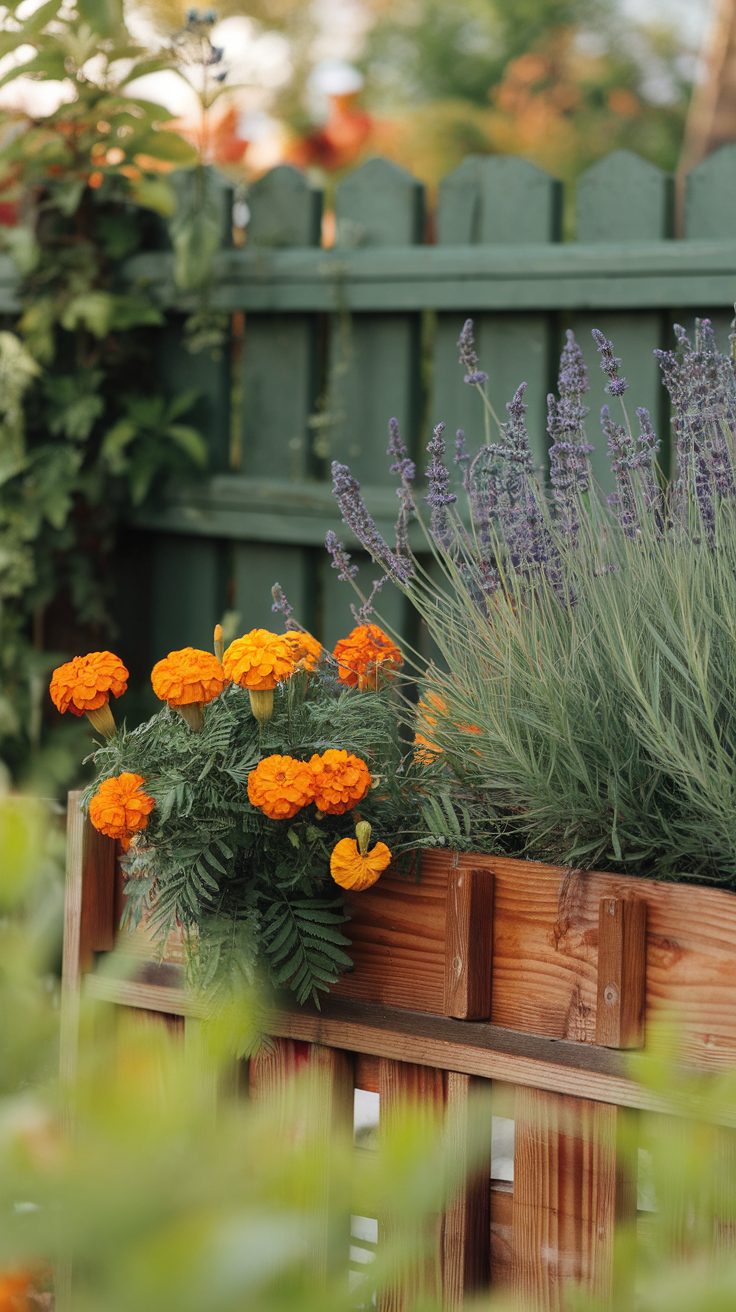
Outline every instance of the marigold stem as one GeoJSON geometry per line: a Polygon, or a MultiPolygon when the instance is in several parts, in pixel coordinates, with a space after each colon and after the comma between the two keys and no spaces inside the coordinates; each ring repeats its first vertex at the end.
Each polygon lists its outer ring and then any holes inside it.
{"type": "Polygon", "coordinates": [[[197,733],[201,732],[204,726],[204,720],[203,707],[202,703],[192,703],[176,706],[175,708],[187,724],[192,731],[197,733]]]}
{"type": "Polygon", "coordinates": [[[271,718],[273,713],[274,695],[273,690],[259,690],[249,689],[249,695],[251,708],[254,718],[262,725],[267,723],[271,718]]]}
{"type": "Polygon", "coordinates": [[[116,725],[108,701],[103,706],[86,712],[86,717],[92,725],[96,732],[100,733],[107,738],[113,737],[116,731],[116,725]]]}

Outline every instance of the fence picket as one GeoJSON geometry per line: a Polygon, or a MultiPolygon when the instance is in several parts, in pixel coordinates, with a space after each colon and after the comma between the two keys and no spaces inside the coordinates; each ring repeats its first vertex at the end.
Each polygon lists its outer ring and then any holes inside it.
{"type": "MultiPolygon", "coordinates": [[[[421,413],[420,374],[421,318],[416,312],[398,313],[389,303],[384,311],[353,315],[345,302],[331,319],[327,384],[321,430],[321,448],[326,458],[347,462],[360,483],[383,486],[394,481],[386,451],[389,418],[397,418],[409,449],[416,450],[421,413]]],[[[340,249],[373,246],[408,246],[421,241],[424,210],[424,187],[406,171],[387,161],[376,157],[347,177],[337,188],[335,204],[338,259],[340,249]]],[[[349,628],[347,589],[340,585],[327,557],[321,561],[321,589],[324,638],[330,645],[349,628]]],[[[401,631],[411,626],[405,601],[392,585],[384,586],[376,609],[389,625],[401,631]]],[[[375,570],[361,557],[360,586],[367,592],[375,570]]],[[[339,531],[339,518],[336,510],[333,525],[339,531]]]]}
{"type": "MultiPolygon", "coordinates": [[[[622,359],[621,372],[629,380],[631,403],[627,408],[636,433],[635,407],[644,407],[650,410],[656,429],[663,439],[661,458],[666,469],[669,463],[666,409],[653,349],[665,344],[667,329],[662,311],[633,309],[624,311],[566,314],[562,326],[574,329],[587,362],[591,387],[588,402],[590,409],[589,429],[594,449],[590,458],[596,479],[607,492],[613,491],[605,440],[599,429],[598,418],[602,404],[608,404],[614,421],[625,422],[620,404],[605,393],[605,381],[590,330],[597,327],[613,340],[616,354],[622,359]]],[[[628,152],[620,150],[593,165],[579,179],[576,191],[577,240],[584,243],[650,241],[667,240],[672,234],[674,199],[672,178],[653,165],[628,152]]],[[[622,250],[622,274],[625,270],[625,254],[622,250]]]]}
{"type": "MultiPolygon", "coordinates": [[[[490,1276],[490,1127],[489,1123],[488,1153],[470,1174],[466,1184],[445,1215],[443,1229],[443,1283],[444,1307],[450,1312],[463,1308],[466,1297],[487,1287],[490,1276]]],[[[461,1073],[448,1071],[446,1075],[446,1105],[452,1133],[451,1148],[453,1160],[468,1163],[469,1103],[473,1091],[489,1087],[486,1082],[461,1073]]]]}
{"type": "MultiPolygon", "coordinates": [[[[560,235],[560,183],[527,161],[505,157],[477,158],[465,162],[441,183],[438,213],[438,238],[447,245],[465,241],[478,246],[478,265],[483,266],[483,246],[558,242],[560,235]],[[467,215],[459,198],[464,189],[466,195],[467,215]]],[[[506,420],[505,406],[522,380],[527,382],[530,436],[536,459],[542,464],[545,456],[544,417],[550,370],[548,317],[545,312],[473,314],[476,340],[482,368],[489,374],[488,393],[499,420],[506,420]]],[[[456,342],[466,315],[462,311],[438,314],[433,360],[432,417],[445,420],[453,434],[458,427],[465,431],[472,446],[483,440],[483,412],[480,398],[463,381],[464,371],[457,363],[456,342]]]]}
{"type": "MultiPolygon", "coordinates": [[[[237,465],[241,474],[299,483],[307,481],[316,472],[309,423],[318,392],[319,316],[312,314],[246,314],[239,366],[241,395],[237,465]]],[[[243,535],[233,549],[233,605],[244,629],[280,627],[271,610],[271,585],[277,581],[284,587],[301,623],[314,624],[314,552],[298,547],[275,547],[248,540],[248,507],[244,507],[243,535]]],[[[253,185],[249,198],[251,215],[248,230],[248,245],[267,255],[275,248],[318,246],[320,238],[322,193],[312,188],[305,176],[290,166],[278,166],[253,185]]]]}
{"type": "MultiPolygon", "coordinates": [[[[382,1133],[390,1126],[397,1113],[413,1106],[429,1109],[442,1107],[444,1100],[443,1073],[437,1069],[381,1058],[379,1064],[380,1125],[382,1133]]],[[[418,1298],[434,1298],[438,1300],[441,1296],[442,1276],[439,1258],[442,1249],[441,1234],[441,1220],[438,1215],[434,1226],[435,1234],[425,1258],[411,1263],[408,1259],[401,1281],[383,1293],[379,1304],[380,1312],[409,1312],[418,1298]]],[[[379,1217],[379,1242],[400,1242],[402,1237],[401,1222],[390,1216],[379,1217]]]]}
{"type": "Polygon", "coordinates": [[[635,1191],[625,1182],[617,1157],[620,1109],[579,1098],[520,1088],[516,1091],[514,1188],[512,1222],[512,1290],[533,1312],[563,1312],[565,1283],[574,1282],[600,1298],[611,1294],[614,1275],[613,1237],[616,1222],[635,1220],[635,1191]]]}
{"type": "MultiPolygon", "coordinates": [[[[736,145],[725,145],[703,160],[686,178],[684,229],[686,240],[728,238],[734,234],[732,217],[736,200],[736,145]]],[[[698,314],[710,317],[720,341],[724,344],[732,319],[732,309],[703,304],[698,307],[698,314]]],[[[687,322],[687,314],[682,314],[677,317],[687,322]]],[[[732,289],[728,299],[734,299],[732,289]]]]}

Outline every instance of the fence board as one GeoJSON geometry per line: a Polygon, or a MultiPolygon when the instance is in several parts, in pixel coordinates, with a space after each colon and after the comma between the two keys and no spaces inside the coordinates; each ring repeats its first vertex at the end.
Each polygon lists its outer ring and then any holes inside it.
{"type": "MultiPolygon", "coordinates": [[[[413,1105],[428,1110],[441,1107],[444,1100],[444,1084],[442,1070],[381,1058],[379,1065],[380,1125],[382,1134],[389,1127],[398,1112],[404,1112],[413,1105]]],[[[433,1237],[428,1243],[426,1256],[414,1261],[408,1261],[401,1281],[384,1292],[379,1301],[380,1312],[408,1312],[419,1297],[440,1299],[442,1280],[440,1256],[442,1250],[441,1233],[441,1220],[438,1215],[430,1225],[433,1237]]],[[[379,1217],[379,1243],[400,1244],[403,1238],[408,1254],[416,1247],[416,1237],[406,1229],[406,1223],[391,1215],[379,1217]]]]}
{"type": "MultiPolygon", "coordinates": [[[[490,1277],[490,1123],[488,1129],[488,1151],[468,1176],[466,1185],[446,1213],[443,1225],[443,1306],[450,1312],[461,1309],[470,1293],[487,1288],[490,1277]]],[[[453,1160],[464,1164],[468,1171],[469,1101],[474,1091],[487,1088],[486,1082],[477,1081],[465,1074],[449,1071],[446,1075],[446,1106],[451,1128],[450,1151],[453,1160]]]]}
{"type": "Polygon", "coordinates": [[[526,1308],[558,1312],[564,1307],[564,1286],[573,1281],[599,1297],[607,1297],[613,1288],[613,1242],[615,1222],[623,1217],[626,1204],[631,1207],[632,1191],[622,1189],[617,1166],[616,1149],[618,1108],[526,1089],[517,1091],[512,1232],[514,1293],[524,1299],[526,1308]]]}

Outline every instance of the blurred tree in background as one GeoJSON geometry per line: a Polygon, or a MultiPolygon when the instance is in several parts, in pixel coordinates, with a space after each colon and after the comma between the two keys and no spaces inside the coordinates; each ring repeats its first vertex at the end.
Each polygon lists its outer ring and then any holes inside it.
{"type": "MultiPolygon", "coordinates": [[[[694,67],[693,52],[664,5],[659,19],[633,20],[616,0],[458,0],[450,6],[441,0],[356,0],[339,16],[315,2],[302,6],[293,0],[255,0],[247,9],[254,32],[280,32],[288,44],[289,75],[267,100],[267,109],[287,132],[288,144],[281,143],[281,154],[299,164],[335,173],[376,152],[390,156],[432,184],[470,152],[518,153],[564,178],[572,177],[606,152],[625,145],[669,170],[677,166],[694,67]],[[339,72],[329,79],[336,50],[362,74],[363,89],[347,88],[339,72]],[[315,106],[314,86],[325,66],[320,109],[315,106]]],[[[174,31],[184,12],[177,0],[140,0],[139,9],[162,31],[174,31]]],[[[224,0],[217,10],[222,18],[244,12],[236,0],[224,0]]],[[[258,160],[246,152],[246,170],[258,160]]]]}

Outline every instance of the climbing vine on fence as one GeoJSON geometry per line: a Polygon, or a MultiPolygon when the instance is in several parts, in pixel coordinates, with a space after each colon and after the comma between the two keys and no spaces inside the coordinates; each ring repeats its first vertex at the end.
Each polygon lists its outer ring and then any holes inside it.
{"type": "MultiPolygon", "coordinates": [[[[60,9],[55,0],[22,18],[22,5],[12,0],[1,11],[0,57],[18,49],[30,52],[0,80],[0,86],[21,74],[62,86],[62,104],[41,118],[5,113],[0,152],[0,198],[16,220],[3,230],[3,247],[13,258],[20,277],[18,318],[0,334],[0,754],[12,773],[23,774],[41,737],[44,676],[60,652],[78,647],[80,629],[91,646],[110,629],[104,562],[111,554],[120,517],[129,505],[142,503],[160,477],[205,464],[205,441],[187,419],[196,394],[167,391],[160,377],[154,342],[163,313],[145,288],[123,282],[121,264],[144,246],[159,244],[178,206],[173,172],[199,168],[198,152],[171,126],[169,111],[135,93],[137,81],[145,74],[177,66],[178,47],[151,55],[131,41],[118,0],[76,0],[60,9]]],[[[207,19],[189,15],[189,26],[206,27],[207,19]]],[[[65,753],[55,772],[61,776],[70,757],[65,753]]]]}

